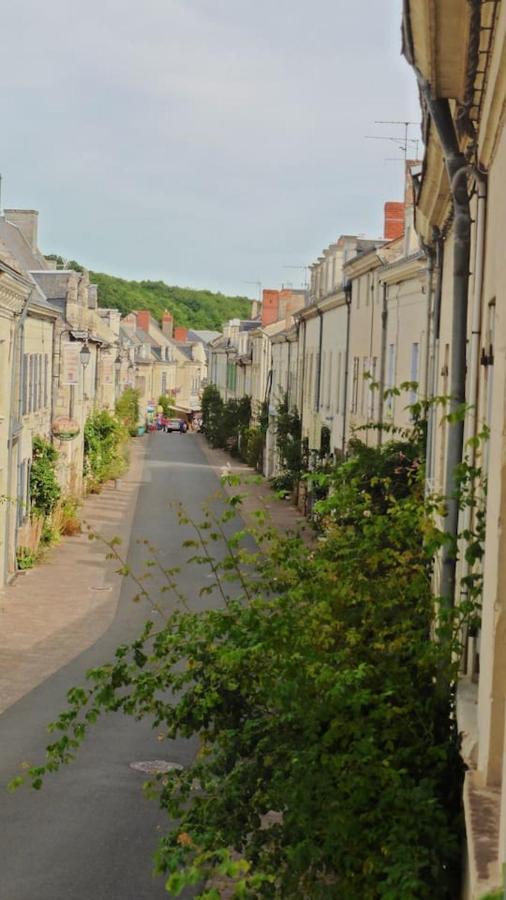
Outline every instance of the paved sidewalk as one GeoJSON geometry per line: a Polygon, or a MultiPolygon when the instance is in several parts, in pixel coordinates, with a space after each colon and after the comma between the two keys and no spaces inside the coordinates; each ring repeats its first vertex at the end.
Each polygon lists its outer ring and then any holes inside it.
{"type": "MultiPolygon", "coordinates": [[[[93,644],[111,624],[117,608],[122,580],[114,571],[119,564],[105,560],[106,548],[97,541],[92,541],[84,534],[64,538],[60,544],[50,550],[46,559],[34,568],[18,575],[13,583],[0,592],[0,714],[57,670],[93,644]]],[[[106,537],[119,536],[127,549],[130,536],[139,486],[142,481],[143,463],[147,447],[145,440],[134,440],[130,446],[131,461],[129,471],[116,485],[109,483],[100,494],[87,497],[80,510],[80,518],[106,537]]]]}
{"type": "Polygon", "coordinates": [[[202,434],[197,434],[201,449],[209,463],[219,475],[225,474],[238,475],[247,479],[255,477],[260,479],[258,483],[248,483],[238,486],[231,486],[223,485],[228,495],[239,493],[246,495],[241,505],[241,515],[247,526],[255,526],[255,520],[252,514],[257,510],[261,509],[266,511],[275,527],[285,533],[290,530],[302,530],[305,538],[309,543],[313,538],[311,528],[302,513],[287,500],[282,500],[276,497],[267,480],[256,471],[239,460],[234,458],[224,450],[211,448],[202,434]]]}

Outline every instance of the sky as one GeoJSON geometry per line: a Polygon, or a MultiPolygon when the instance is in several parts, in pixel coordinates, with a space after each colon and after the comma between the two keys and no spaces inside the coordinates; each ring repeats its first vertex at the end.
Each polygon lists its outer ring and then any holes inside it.
{"type": "MultiPolygon", "coordinates": [[[[403,198],[402,152],[396,142],[368,140],[365,135],[397,136],[403,130],[394,125],[375,125],[375,120],[420,120],[414,75],[400,55],[401,0],[142,0],[15,0],[2,10],[2,76],[0,80],[0,166],[3,207],[38,208],[40,249],[76,259],[90,268],[128,278],[164,280],[173,284],[255,296],[258,281],[265,287],[302,284],[304,267],[343,232],[382,237],[383,202],[403,198]]],[[[419,137],[419,127],[413,126],[410,136],[419,137]]]]}

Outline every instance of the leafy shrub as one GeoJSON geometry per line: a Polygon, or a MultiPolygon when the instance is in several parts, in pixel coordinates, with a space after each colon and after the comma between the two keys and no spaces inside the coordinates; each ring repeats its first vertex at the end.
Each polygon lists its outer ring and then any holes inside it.
{"type": "Polygon", "coordinates": [[[98,491],[103,483],[108,480],[119,477],[124,472],[126,467],[125,458],[122,452],[122,447],[126,439],[125,427],[107,410],[95,410],[86,421],[84,431],[84,473],[87,481],[88,489],[92,492],[98,491]]]}
{"type": "Polygon", "coordinates": [[[302,425],[300,417],[296,408],[290,408],[287,393],[277,405],[276,428],[276,445],[281,469],[291,475],[293,483],[297,480],[304,468],[303,450],[301,441],[302,437],[302,425]]]}
{"type": "Polygon", "coordinates": [[[126,388],[117,401],[115,407],[116,415],[122,424],[127,428],[129,432],[137,428],[139,420],[139,391],[132,388],[126,388]]]}
{"type": "Polygon", "coordinates": [[[34,436],[32,450],[32,462],[30,474],[30,492],[31,508],[34,515],[45,517],[49,516],[53,510],[61,494],[61,489],[58,483],[56,473],[56,466],[59,454],[50,442],[40,436],[34,436]]]}
{"type": "Polygon", "coordinates": [[[23,547],[19,547],[17,550],[17,569],[23,571],[32,568],[35,564],[37,560],[36,555],[29,548],[23,547]]]}
{"type": "Polygon", "coordinates": [[[262,467],[265,438],[265,434],[260,427],[252,427],[243,429],[240,438],[240,450],[241,458],[251,467],[261,471],[262,467]]]}
{"type": "Polygon", "coordinates": [[[174,417],[175,413],[174,406],[175,400],[172,395],[161,394],[158,400],[158,405],[162,407],[164,416],[168,418],[174,417]]]}
{"type": "Polygon", "coordinates": [[[212,447],[217,447],[221,446],[222,436],[222,427],[223,401],[218,389],[215,385],[211,384],[205,387],[202,397],[202,414],[203,430],[208,440],[212,447]]]}
{"type": "Polygon", "coordinates": [[[68,536],[73,536],[81,532],[81,523],[78,515],[79,503],[78,498],[67,496],[60,501],[54,511],[52,517],[52,522],[59,535],[68,536]]]}
{"type": "MultiPolygon", "coordinates": [[[[430,585],[433,554],[440,538],[431,521],[432,506],[425,501],[416,434],[411,442],[370,449],[356,443],[351,458],[326,476],[330,492],[319,508],[326,527],[322,541],[310,549],[295,535],[273,537],[271,528],[254,532],[260,550],[253,554],[243,531],[228,540],[225,558],[211,549],[241,500],[234,496],[223,516],[207,510],[202,521],[195,523],[195,563],[210,564],[215,580],[203,592],[218,591],[220,607],[198,613],[185,606],[169,615],[164,624],[148,622],[136,642],[118,649],[113,663],[89,672],[87,687],[69,692],[70,707],[56,724],[64,735],[48,748],[47,765],[31,769],[34,786],[39,787],[44,774],[70,759],[97,715],[109,709],[152,719],[168,740],[198,735],[202,750],[186,769],[171,772],[151,786],[171,820],[178,822],[161,841],[155,867],[167,877],[166,889],[175,894],[217,870],[241,878],[239,896],[321,900],[400,898],[404,900],[449,900],[459,895],[461,763],[450,691],[458,668],[458,649],[436,616],[430,585]],[[239,854],[234,867],[229,864],[229,849],[239,854]]],[[[174,570],[165,570],[168,581],[173,586],[174,570]]]]}

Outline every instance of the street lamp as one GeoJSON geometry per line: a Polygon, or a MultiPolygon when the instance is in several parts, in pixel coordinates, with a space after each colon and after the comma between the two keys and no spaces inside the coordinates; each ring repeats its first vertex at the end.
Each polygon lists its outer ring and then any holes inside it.
{"type": "Polygon", "coordinates": [[[91,355],[91,351],[90,350],[87,342],[83,344],[83,345],[80,351],[80,359],[83,369],[86,369],[89,363],[91,355]]]}
{"type": "Polygon", "coordinates": [[[118,376],[120,375],[122,364],[122,360],[119,351],[114,364],[116,375],[118,376]]]}

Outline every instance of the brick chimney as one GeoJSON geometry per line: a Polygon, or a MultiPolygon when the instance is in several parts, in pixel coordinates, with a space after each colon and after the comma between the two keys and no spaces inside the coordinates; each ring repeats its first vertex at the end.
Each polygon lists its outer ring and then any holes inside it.
{"type": "Polygon", "coordinates": [[[181,342],[186,342],[188,338],[188,328],[181,326],[175,326],[173,332],[174,336],[174,340],[181,342]]]}
{"type": "Polygon", "coordinates": [[[172,314],[167,310],[163,313],[161,327],[163,333],[167,338],[172,339],[173,335],[174,326],[172,314]]]}
{"type": "Polygon", "coordinates": [[[262,328],[279,320],[279,290],[264,289],[262,293],[262,315],[261,320],[262,328]]]}
{"type": "Polygon", "coordinates": [[[390,201],[385,203],[384,208],[384,236],[385,240],[394,240],[401,237],[404,232],[405,204],[401,202],[390,201]]]}
{"type": "Polygon", "coordinates": [[[150,322],[151,318],[151,313],[147,310],[141,310],[136,312],[137,327],[147,333],[149,333],[150,322]]]}
{"type": "Polygon", "coordinates": [[[38,216],[39,214],[37,210],[14,209],[5,209],[4,212],[5,219],[17,227],[21,232],[33,251],[38,249],[38,216]]]}

